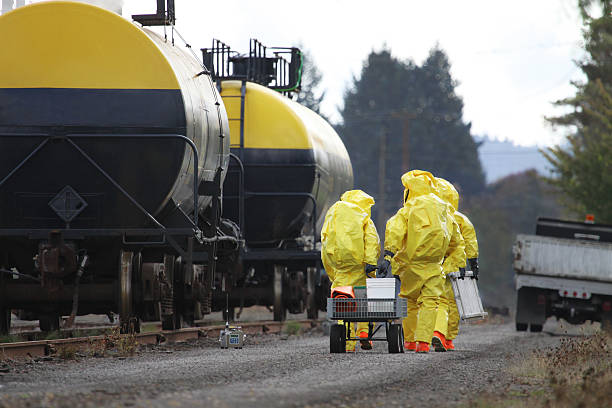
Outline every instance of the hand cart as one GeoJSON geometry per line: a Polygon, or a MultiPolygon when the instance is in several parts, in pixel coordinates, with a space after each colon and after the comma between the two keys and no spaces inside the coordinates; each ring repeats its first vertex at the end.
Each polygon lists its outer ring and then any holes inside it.
{"type": "Polygon", "coordinates": [[[341,324],[337,323],[331,326],[330,333],[330,353],[346,353],[346,342],[350,340],[387,341],[389,353],[404,353],[404,341],[402,324],[393,322],[396,320],[406,316],[407,312],[406,300],[401,298],[391,299],[356,298],[328,298],[327,303],[328,318],[332,320],[342,320],[341,324]],[[350,326],[359,322],[368,322],[368,338],[350,337],[350,326]],[[381,327],[385,327],[386,338],[373,338],[381,327]],[[375,327],[376,322],[385,323],[375,327]]]}

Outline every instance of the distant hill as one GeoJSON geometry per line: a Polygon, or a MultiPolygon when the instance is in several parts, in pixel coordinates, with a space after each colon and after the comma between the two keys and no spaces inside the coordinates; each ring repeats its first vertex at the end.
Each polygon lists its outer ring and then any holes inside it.
{"type": "Polygon", "coordinates": [[[479,156],[484,170],[486,174],[486,180],[488,184],[508,175],[524,171],[530,169],[535,169],[540,175],[550,175],[549,164],[539,151],[537,147],[528,147],[518,146],[510,142],[503,142],[485,138],[478,140],[482,143],[479,149],[479,156]]]}

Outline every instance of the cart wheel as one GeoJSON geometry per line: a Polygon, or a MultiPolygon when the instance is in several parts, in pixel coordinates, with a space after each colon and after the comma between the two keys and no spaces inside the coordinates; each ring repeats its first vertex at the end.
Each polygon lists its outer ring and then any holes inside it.
{"type": "Polygon", "coordinates": [[[516,330],[519,331],[526,331],[528,327],[528,324],[526,323],[518,323],[517,321],[516,326],[516,330]]]}
{"type": "Polygon", "coordinates": [[[390,324],[387,334],[388,349],[389,353],[403,353],[403,332],[401,324],[390,324]]]}
{"type": "Polygon", "coordinates": [[[331,326],[330,333],[330,353],[346,353],[346,334],[345,325],[335,324],[331,326]]]}

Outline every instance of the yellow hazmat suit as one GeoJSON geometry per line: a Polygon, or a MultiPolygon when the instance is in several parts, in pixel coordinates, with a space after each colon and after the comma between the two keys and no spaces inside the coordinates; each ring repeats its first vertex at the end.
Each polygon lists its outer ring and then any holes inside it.
{"type": "MultiPolygon", "coordinates": [[[[446,273],[455,272],[461,268],[465,268],[466,264],[465,259],[478,258],[478,245],[475,230],[472,224],[465,215],[457,211],[458,207],[459,195],[453,185],[444,179],[438,178],[437,183],[439,196],[452,205],[454,212],[454,218],[459,227],[465,246],[463,259],[457,262],[456,258],[445,260],[444,267],[446,273]]],[[[450,280],[448,278],[445,283],[444,290],[440,300],[436,322],[435,331],[439,332],[445,336],[448,341],[457,338],[460,318],[450,280]]]]}
{"type": "MultiPolygon", "coordinates": [[[[375,203],[373,198],[361,190],[350,190],[343,194],[340,201],[336,202],[327,212],[321,232],[321,256],[323,265],[332,283],[332,288],[343,286],[366,286],[365,265],[376,265],[380,254],[380,240],[376,229],[371,217],[371,208],[375,203]]],[[[357,323],[357,333],[368,332],[368,323],[357,323]]],[[[355,341],[347,342],[347,350],[354,350],[355,341]]],[[[351,327],[351,337],[356,337],[355,328],[351,327]]]]}
{"type": "Polygon", "coordinates": [[[406,197],[404,206],[387,221],[385,239],[385,253],[392,252],[392,273],[399,276],[401,280],[400,296],[407,299],[408,315],[403,321],[404,337],[407,342],[417,341],[430,344],[433,334],[439,298],[443,290],[444,280],[442,273],[442,263],[453,236],[452,221],[449,217],[448,204],[434,194],[435,178],[431,173],[419,170],[412,170],[401,177],[405,190],[404,197],[406,197]]]}

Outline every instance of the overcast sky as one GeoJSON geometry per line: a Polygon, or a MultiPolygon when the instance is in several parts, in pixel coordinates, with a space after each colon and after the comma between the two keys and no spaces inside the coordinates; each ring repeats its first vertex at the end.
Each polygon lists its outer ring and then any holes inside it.
{"type": "MultiPolygon", "coordinates": [[[[212,38],[218,38],[239,51],[248,51],[248,39],[253,37],[270,46],[302,44],[310,51],[324,76],[323,87],[328,91],[322,110],[334,120],[340,120],[337,108],[342,105],[343,95],[353,76],[359,75],[363,61],[372,49],[379,50],[386,44],[398,59],[411,59],[420,64],[437,42],[448,53],[452,66],[452,75],[461,84],[456,90],[464,99],[466,120],[471,121],[473,133],[526,145],[549,145],[560,140],[564,132],[554,133],[542,118],[555,112],[550,102],[574,94],[570,81],[583,78],[573,61],[582,57],[581,22],[575,0],[454,1],[348,0],[236,0],[230,1],[176,0],[177,30],[197,49],[210,45],[212,38]]],[[[154,12],[156,0],[124,0],[123,16],[154,12]]],[[[113,3],[121,0],[105,0],[113,3]]]]}

